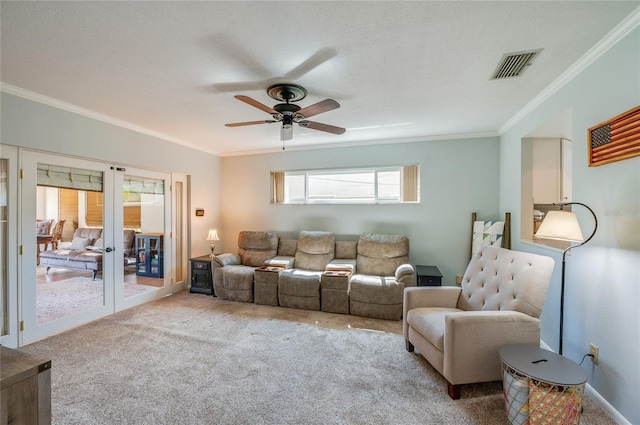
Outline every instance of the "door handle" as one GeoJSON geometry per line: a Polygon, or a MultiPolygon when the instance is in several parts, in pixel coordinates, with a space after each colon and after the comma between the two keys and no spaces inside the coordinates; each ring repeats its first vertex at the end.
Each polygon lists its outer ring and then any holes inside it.
{"type": "Polygon", "coordinates": [[[114,248],[108,247],[106,248],[105,249],[106,252],[111,252],[115,250],[114,248]]]}

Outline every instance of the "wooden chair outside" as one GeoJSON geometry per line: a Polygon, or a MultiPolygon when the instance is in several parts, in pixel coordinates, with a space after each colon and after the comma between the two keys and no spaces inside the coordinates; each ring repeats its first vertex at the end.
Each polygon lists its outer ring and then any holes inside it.
{"type": "Polygon", "coordinates": [[[39,266],[40,260],[41,245],[44,246],[45,251],[51,242],[53,238],[51,231],[52,226],[55,220],[51,219],[48,219],[46,220],[37,220],[36,225],[36,262],[39,266]]]}
{"type": "Polygon", "coordinates": [[[57,224],[55,226],[52,235],[51,243],[52,249],[58,249],[58,245],[61,240],[62,236],[62,234],[66,220],[64,218],[63,220],[59,220],[57,224]]]}

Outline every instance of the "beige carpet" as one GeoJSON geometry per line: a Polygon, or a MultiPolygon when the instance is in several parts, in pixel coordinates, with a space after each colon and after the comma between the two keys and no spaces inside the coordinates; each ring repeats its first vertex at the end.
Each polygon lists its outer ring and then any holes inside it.
{"type": "MultiPolygon", "coordinates": [[[[42,324],[104,305],[104,284],[101,278],[92,279],[90,272],[88,276],[75,276],[64,279],[49,282],[45,281],[38,281],[36,285],[37,315],[37,324],[42,324]]],[[[126,298],[157,289],[153,287],[124,282],[124,294],[126,298]]]]}
{"type": "MultiPolygon", "coordinates": [[[[26,346],[23,350],[52,358],[53,424],[506,424],[500,382],[465,386],[460,400],[451,400],[446,393],[446,383],[421,356],[406,352],[401,334],[401,323],[348,316],[224,301],[208,296],[182,292],[26,346]]],[[[614,424],[587,398],[581,424],[614,424]]]]}

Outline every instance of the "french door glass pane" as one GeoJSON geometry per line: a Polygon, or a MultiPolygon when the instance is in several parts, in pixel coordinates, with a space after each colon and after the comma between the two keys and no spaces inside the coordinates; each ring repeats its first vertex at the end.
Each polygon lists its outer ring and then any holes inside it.
{"type": "Polygon", "coordinates": [[[106,305],[105,304],[105,288],[102,274],[104,198],[102,187],[103,173],[99,171],[57,167],[39,163],[36,209],[36,255],[37,271],[36,298],[37,324],[40,325],[106,305]]]}
{"type": "Polygon", "coordinates": [[[165,187],[164,180],[131,174],[123,175],[123,225],[125,233],[125,263],[123,280],[124,284],[124,297],[129,298],[164,286],[164,248],[165,208],[165,187]],[[135,232],[134,240],[129,252],[127,233],[130,229],[135,232]]]}

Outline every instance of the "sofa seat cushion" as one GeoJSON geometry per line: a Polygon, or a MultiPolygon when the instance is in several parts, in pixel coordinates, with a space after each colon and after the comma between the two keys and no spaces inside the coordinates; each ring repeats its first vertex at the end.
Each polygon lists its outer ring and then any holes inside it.
{"type": "Polygon", "coordinates": [[[350,281],[351,289],[351,298],[357,301],[379,304],[402,304],[404,285],[396,281],[394,277],[373,276],[357,274],[352,276],[350,281]]]}
{"type": "Polygon", "coordinates": [[[295,296],[319,296],[319,286],[322,273],[320,272],[295,269],[283,270],[279,275],[278,285],[281,289],[281,292],[295,296]]]}
{"type": "Polygon", "coordinates": [[[214,291],[219,298],[228,300],[244,302],[253,302],[253,285],[255,268],[241,265],[230,265],[215,270],[214,277],[214,291]]]}
{"type": "Polygon", "coordinates": [[[400,320],[402,316],[403,292],[406,285],[402,282],[397,282],[394,277],[375,276],[356,274],[351,277],[350,284],[350,314],[355,315],[390,320],[400,320]]]}
{"type": "Polygon", "coordinates": [[[411,309],[407,314],[407,323],[439,350],[444,351],[445,318],[447,314],[462,311],[456,308],[432,307],[422,307],[411,309]]]}
{"type": "Polygon", "coordinates": [[[50,250],[41,253],[41,264],[48,267],[65,268],[79,270],[102,271],[102,253],[100,252],[80,250],[67,250],[59,249],[57,250],[50,250]]]}
{"type": "Polygon", "coordinates": [[[320,281],[322,272],[310,271],[295,269],[280,271],[278,282],[278,294],[279,304],[284,307],[312,310],[320,310],[320,281]]]}

